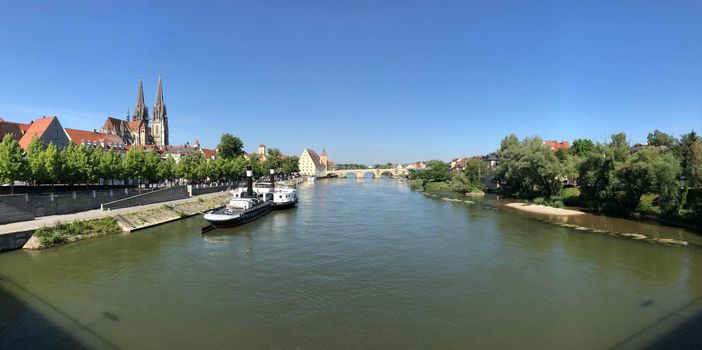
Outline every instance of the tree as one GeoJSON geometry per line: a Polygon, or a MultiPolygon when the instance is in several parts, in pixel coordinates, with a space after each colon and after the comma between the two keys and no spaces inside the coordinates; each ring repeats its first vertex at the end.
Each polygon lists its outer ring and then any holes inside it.
{"type": "Polygon", "coordinates": [[[618,133],[620,134],[615,134],[611,136],[611,140],[610,147],[613,151],[614,160],[618,162],[623,162],[627,156],[630,152],[629,150],[630,146],[625,133],[618,133]]]}
{"type": "Polygon", "coordinates": [[[702,139],[693,131],[689,133],[682,135],[680,141],[673,150],[675,154],[680,161],[681,169],[682,167],[681,175],[688,186],[695,187],[699,187],[702,183],[702,139]]]}
{"type": "Polygon", "coordinates": [[[498,169],[498,177],[506,182],[506,188],[509,193],[517,197],[530,198],[541,196],[548,198],[559,193],[562,187],[560,179],[560,162],[550,148],[544,145],[542,139],[537,136],[526,138],[520,142],[514,143],[516,136],[510,135],[502,141],[500,152],[500,165],[498,169]]]}
{"type": "Polygon", "coordinates": [[[296,156],[288,156],[283,160],[281,168],[282,168],[282,172],[288,174],[295,173],[299,172],[299,158],[296,156]]]}
{"type": "Polygon", "coordinates": [[[26,158],[28,163],[28,178],[34,185],[38,184],[41,180],[46,178],[44,163],[42,157],[42,153],[46,148],[43,142],[35,135],[32,138],[27,148],[26,154],[26,158]]]}
{"type": "Polygon", "coordinates": [[[285,157],[283,155],[277,148],[268,148],[268,155],[262,165],[262,170],[266,173],[268,173],[269,169],[273,169],[278,170],[282,168],[283,161],[285,157]]]}
{"type": "Polygon", "coordinates": [[[11,134],[6,134],[0,144],[0,180],[4,183],[9,183],[11,187],[11,193],[14,193],[14,182],[18,180],[22,180],[27,178],[27,164],[25,159],[23,156],[23,152],[17,141],[13,138],[11,134]]]}
{"type": "Polygon", "coordinates": [[[243,142],[239,138],[232,135],[228,133],[226,133],[221,136],[220,144],[218,146],[218,152],[219,156],[225,159],[231,159],[243,155],[243,142]]]}
{"type": "Polygon", "coordinates": [[[49,183],[53,184],[59,182],[61,178],[63,168],[61,155],[56,146],[51,142],[43,151],[41,154],[41,161],[44,170],[40,173],[42,177],[38,177],[37,180],[40,183],[49,183]]]}
{"type": "Polygon", "coordinates": [[[178,162],[176,170],[176,175],[180,178],[186,179],[190,184],[202,178],[200,164],[203,161],[201,152],[194,152],[196,153],[185,154],[181,156],[180,162],[178,162]]]}
{"type": "Polygon", "coordinates": [[[171,155],[168,155],[167,158],[159,163],[158,171],[158,175],[159,179],[167,181],[172,181],[176,176],[176,163],[174,159],[171,155]]]}
{"type": "Polygon", "coordinates": [[[655,148],[645,147],[639,151],[629,155],[624,163],[616,172],[623,195],[621,202],[625,209],[632,211],[639,206],[641,195],[648,193],[659,193],[659,206],[662,211],[670,213],[677,209],[677,204],[679,187],[677,181],[677,177],[680,172],[679,162],[670,154],[661,155],[655,148]]]}
{"type": "Polygon", "coordinates": [[[570,153],[578,157],[585,157],[595,148],[595,144],[591,140],[587,139],[575,139],[570,149],[570,153]]]}
{"type": "Polygon", "coordinates": [[[126,154],[124,159],[122,163],[122,176],[125,181],[131,179],[136,179],[140,184],[145,174],[145,155],[143,149],[136,147],[132,147],[126,154]]]}
{"type": "Polygon", "coordinates": [[[160,178],[159,173],[159,165],[161,162],[160,155],[153,149],[147,153],[144,158],[144,170],[143,177],[150,183],[155,181],[159,181],[160,178]]]}
{"type": "Polygon", "coordinates": [[[469,160],[466,164],[463,171],[466,177],[467,182],[475,187],[484,187],[483,184],[485,177],[489,174],[489,170],[486,164],[483,160],[474,158],[469,160]]]}
{"type": "Polygon", "coordinates": [[[110,184],[114,184],[114,180],[122,177],[122,159],[121,155],[117,154],[112,148],[108,151],[103,153],[101,157],[98,165],[100,177],[105,180],[110,179],[110,184]]]}
{"type": "Polygon", "coordinates": [[[655,146],[663,146],[671,148],[677,144],[677,139],[673,136],[663,132],[659,130],[655,130],[654,132],[648,134],[647,141],[648,145],[655,146]]]}
{"type": "Polygon", "coordinates": [[[77,146],[72,143],[61,152],[61,161],[62,167],[61,176],[65,182],[70,184],[81,183],[87,183],[89,179],[90,171],[91,173],[89,156],[91,155],[84,145],[77,146]]]}

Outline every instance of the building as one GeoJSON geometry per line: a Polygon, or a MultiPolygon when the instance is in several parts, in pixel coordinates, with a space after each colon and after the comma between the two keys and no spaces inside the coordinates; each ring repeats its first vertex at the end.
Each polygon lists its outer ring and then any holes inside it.
{"type": "Polygon", "coordinates": [[[299,159],[298,165],[301,175],[314,176],[321,176],[325,169],[321,162],[320,157],[315,151],[311,149],[305,148],[302,154],[299,159]]]}
{"type": "Polygon", "coordinates": [[[169,136],[167,111],[163,96],[162,80],[159,75],[157,90],[157,96],[154,105],[153,112],[154,116],[152,125],[149,127],[149,113],[144,101],[143,84],[141,78],[139,82],[139,88],[137,100],[134,110],[134,116],[131,118],[128,111],[126,119],[120,119],[108,116],[102,128],[102,133],[116,135],[122,138],[123,143],[129,145],[154,145],[161,148],[169,145],[169,136]]]}
{"type": "Polygon", "coordinates": [[[167,111],[163,96],[163,93],[161,76],[159,75],[157,87],[157,94],[153,110],[153,124],[152,128],[153,134],[153,141],[156,146],[163,147],[169,145],[169,133],[168,126],[167,111]]]}
{"type": "Polygon", "coordinates": [[[107,134],[99,132],[96,130],[91,131],[67,128],[65,130],[71,142],[77,145],[82,145],[90,147],[101,148],[106,149],[125,150],[127,146],[119,136],[112,134],[107,134]]]}
{"type": "Polygon", "coordinates": [[[50,144],[54,144],[58,149],[62,149],[68,146],[71,142],[63,127],[56,116],[52,116],[48,117],[43,117],[30,122],[26,131],[18,142],[21,148],[26,150],[32,140],[35,136],[46,145],[50,144]]]}
{"type": "Polygon", "coordinates": [[[560,149],[569,149],[570,145],[568,141],[563,141],[559,142],[554,140],[550,140],[548,141],[543,141],[543,145],[548,145],[551,149],[554,152],[560,149]]]}
{"type": "Polygon", "coordinates": [[[323,166],[325,171],[330,171],[335,170],[335,163],[330,161],[328,161],[328,157],[325,149],[324,148],[322,152],[320,155],[320,162],[322,166],[323,166]]]}
{"type": "Polygon", "coordinates": [[[29,124],[25,124],[13,122],[6,121],[4,118],[0,118],[0,138],[4,137],[6,134],[10,134],[18,143],[24,134],[25,134],[29,127],[29,124]]]}

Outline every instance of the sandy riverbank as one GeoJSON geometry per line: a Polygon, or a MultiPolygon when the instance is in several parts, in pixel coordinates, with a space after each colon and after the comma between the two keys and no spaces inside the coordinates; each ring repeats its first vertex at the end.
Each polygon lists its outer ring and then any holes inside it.
{"type": "Polygon", "coordinates": [[[505,205],[508,207],[524,211],[535,213],[550,215],[560,215],[564,216],[581,215],[586,213],[576,210],[557,208],[541,205],[532,204],[515,202],[516,203],[511,203],[505,205]]]}

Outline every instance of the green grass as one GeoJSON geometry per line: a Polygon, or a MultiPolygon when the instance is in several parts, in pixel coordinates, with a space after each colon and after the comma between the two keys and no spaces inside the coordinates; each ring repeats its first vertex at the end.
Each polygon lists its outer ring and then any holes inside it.
{"type": "Polygon", "coordinates": [[[66,242],[77,240],[86,235],[110,233],[119,231],[121,230],[115,219],[111,217],[98,219],[65,223],[58,222],[55,226],[49,227],[44,226],[34,231],[34,235],[40,239],[42,246],[47,247],[66,242]]]}

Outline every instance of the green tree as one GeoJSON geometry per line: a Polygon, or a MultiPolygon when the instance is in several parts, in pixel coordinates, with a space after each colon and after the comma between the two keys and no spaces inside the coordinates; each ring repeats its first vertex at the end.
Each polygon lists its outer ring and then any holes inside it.
{"type": "Polygon", "coordinates": [[[629,155],[624,163],[616,172],[623,195],[620,202],[629,212],[634,210],[639,206],[641,195],[648,193],[659,193],[659,207],[665,212],[670,213],[677,209],[678,189],[677,177],[680,172],[679,162],[670,154],[661,155],[657,150],[651,147],[645,147],[639,151],[629,155]]]}
{"type": "Polygon", "coordinates": [[[587,139],[575,139],[570,149],[570,153],[578,157],[585,157],[589,155],[595,148],[595,144],[591,140],[587,139]]]}
{"type": "Polygon", "coordinates": [[[168,155],[167,158],[159,163],[158,171],[158,175],[159,179],[172,182],[176,177],[176,170],[177,166],[174,158],[170,155],[168,155]]]}
{"type": "Polygon", "coordinates": [[[57,183],[61,180],[63,167],[61,154],[57,148],[52,142],[43,151],[41,154],[41,162],[43,165],[43,170],[37,180],[40,183],[48,183],[53,184],[57,183]]]}
{"type": "Polygon", "coordinates": [[[0,144],[0,180],[4,183],[9,183],[11,187],[11,193],[14,193],[14,181],[23,180],[27,178],[27,162],[23,155],[23,151],[11,134],[6,134],[0,144]]]}
{"type": "Polygon", "coordinates": [[[485,177],[489,175],[489,170],[486,163],[483,160],[474,158],[467,161],[463,171],[466,177],[466,180],[468,184],[474,187],[478,187],[482,190],[484,187],[483,185],[485,177]]]}
{"type": "Polygon", "coordinates": [[[647,141],[648,145],[655,146],[663,146],[671,148],[677,144],[677,139],[673,136],[663,132],[659,130],[655,130],[654,132],[648,134],[647,141]]]}
{"type": "Polygon", "coordinates": [[[46,148],[43,142],[35,135],[31,140],[27,148],[26,153],[26,157],[28,164],[28,177],[31,182],[36,185],[40,183],[41,179],[46,179],[46,170],[44,166],[44,162],[42,156],[42,154],[46,148]]]}
{"type": "Polygon", "coordinates": [[[62,177],[64,181],[70,184],[81,183],[88,183],[91,171],[90,152],[84,145],[77,146],[72,143],[62,151],[61,150],[62,177]]]}
{"type": "Polygon", "coordinates": [[[145,155],[143,149],[137,147],[133,147],[128,150],[122,163],[122,171],[121,171],[123,179],[126,181],[130,179],[137,180],[140,185],[144,179],[145,171],[145,155]]]}
{"type": "Polygon", "coordinates": [[[202,178],[201,169],[200,165],[203,160],[202,153],[196,152],[182,155],[176,169],[176,173],[179,178],[186,179],[188,183],[192,183],[202,178]]]}
{"type": "Polygon", "coordinates": [[[161,161],[160,155],[153,149],[147,153],[144,158],[144,171],[143,176],[148,183],[154,182],[158,182],[160,179],[159,169],[159,165],[161,161]]]}
{"type": "Polygon", "coordinates": [[[243,142],[239,138],[232,135],[228,133],[226,133],[221,136],[220,144],[218,146],[218,152],[219,156],[225,159],[231,159],[243,155],[243,142]]]}
{"type": "Polygon", "coordinates": [[[618,162],[623,162],[626,158],[630,151],[630,145],[628,141],[625,133],[619,133],[611,136],[611,141],[610,145],[609,145],[613,152],[614,160],[618,162]]]}
{"type": "Polygon", "coordinates": [[[510,135],[502,141],[500,152],[500,165],[498,169],[498,177],[506,182],[506,190],[511,194],[518,197],[529,198],[540,196],[548,198],[559,193],[562,187],[560,176],[560,162],[550,148],[544,145],[542,139],[536,136],[527,138],[520,142],[514,143],[514,135],[510,135]]]}
{"type": "Polygon", "coordinates": [[[681,175],[686,184],[691,187],[698,187],[702,185],[702,140],[693,130],[692,132],[682,135],[680,141],[674,149],[674,153],[680,161],[682,170],[681,175]]]}
{"type": "Polygon", "coordinates": [[[299,172],[299,157],[295,156],[287,156],[283,161],[281,166],[282,170],[282,172],[288,174],[295,173],[299,172]]]}
{"type": "Polygon", "coordinates": [[[103,153],[99,161],[99,165],[98,165],[100,177],[105,180],[110,180],[110,184],[114,184],[114,180],[122,177],[121,170],[122,172],[122,159],[121,155],[116,153],[112,148],[108,151],[103,153]]]}

